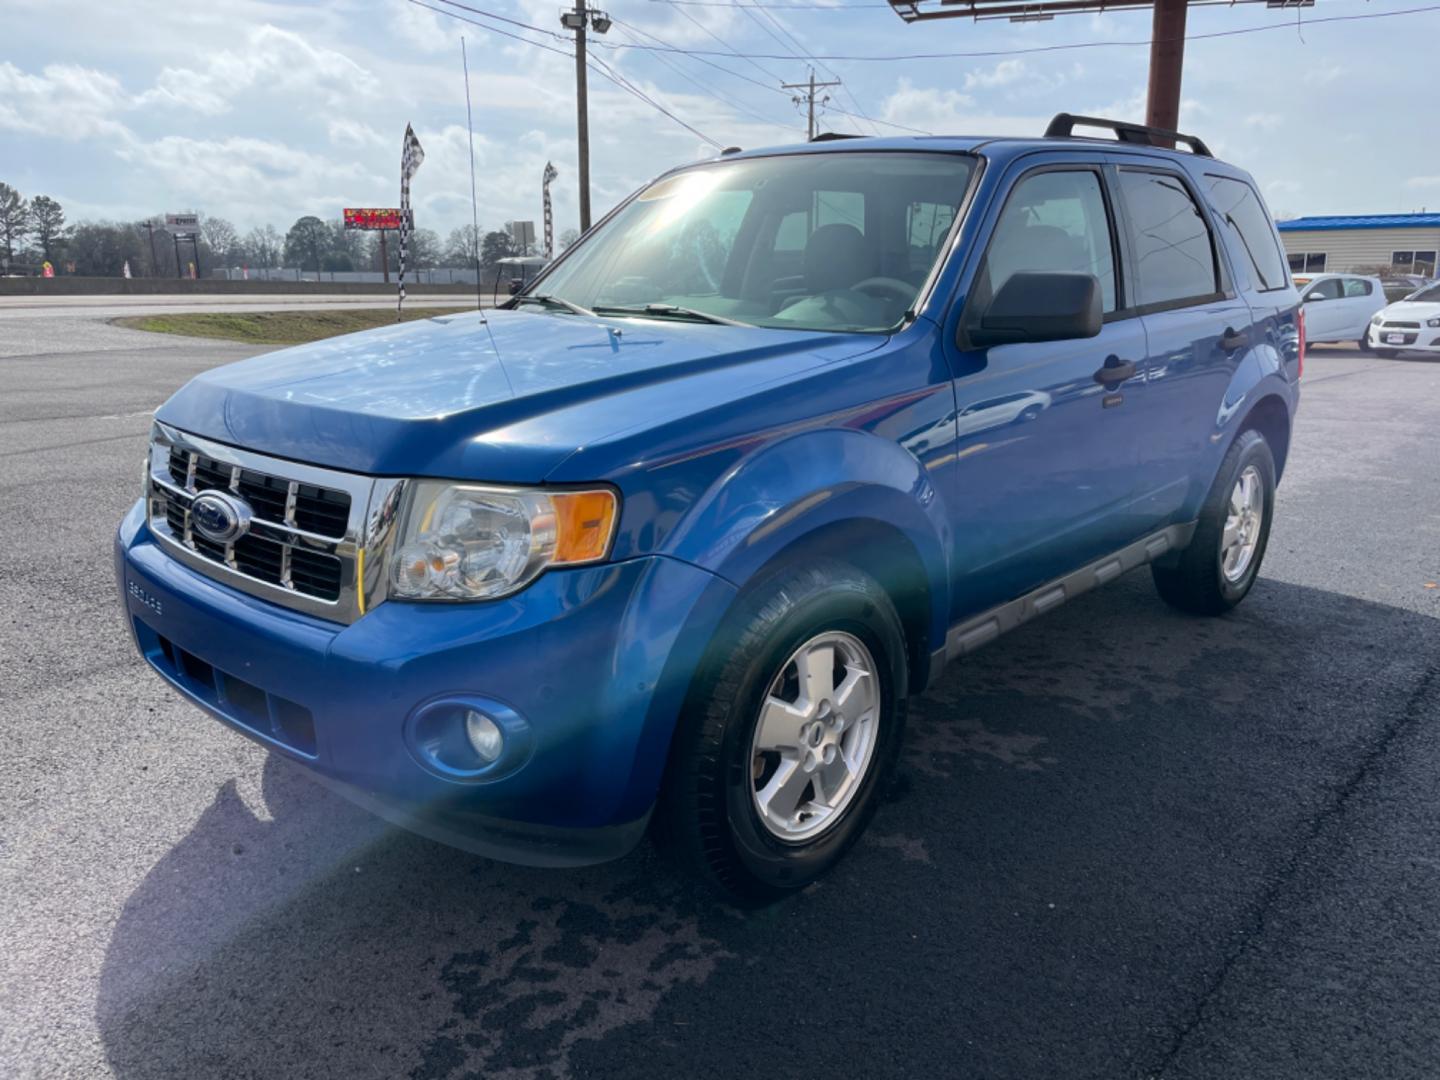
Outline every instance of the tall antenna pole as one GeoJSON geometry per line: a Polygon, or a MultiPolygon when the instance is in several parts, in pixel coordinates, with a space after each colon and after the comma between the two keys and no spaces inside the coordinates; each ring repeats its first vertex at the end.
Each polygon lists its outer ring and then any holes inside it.
{"type": "MultiPolygon", "coordinates": [[[[792,99],[797,103],[805,102],[808,107],[807,139],[812,142],[816,135],[816,124],[815,107],[817,103],[816,91],[841,85],[840,80],[816,83],[813,67],[806,83],[792,84],[782,84],[782,88],[805,91],[805,94],[797,95],[792,99]]],[[[818,98],[818,103],[823,105],[829,101],[829,95],[818,98]]]]}
{"type": "Polygon", "coordinates": [[[473,122],[468,74],[468,59],[465,40],[461,35],[462,53],[462,63],[464,71],[467,112],[467,128],[469,149],[470,177],[472,200],[472,249],[476,275],[476,289],[477,311],[483,309],[478,222],[478,203],[477,199],[473,136],[473,122]]]}

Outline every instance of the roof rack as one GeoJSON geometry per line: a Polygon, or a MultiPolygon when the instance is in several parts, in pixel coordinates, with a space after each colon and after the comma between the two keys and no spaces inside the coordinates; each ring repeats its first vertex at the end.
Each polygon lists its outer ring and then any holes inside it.
{"type": "Polygon", "coordinates": [[[1096,127],[1115,131],[1118,141],[1140,145],[1163,146],[1168,142],[1186,144],[1197,156],[1214,157],[1208,147],[1200,138],[1175,131],[1108,119],[1074,115],[1062,112],[1056,115],[1050,122],[1045,132],[1045,137],[1071,137],[1074,126],[1096,127]]]}

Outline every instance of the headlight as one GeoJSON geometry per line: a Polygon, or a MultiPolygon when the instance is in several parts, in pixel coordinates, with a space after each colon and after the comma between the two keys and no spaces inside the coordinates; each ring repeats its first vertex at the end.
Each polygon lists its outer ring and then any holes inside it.
{"type": "Polygon", "coordinates": [[[618,515],[618,497],[608,489],[555,492],[420,480],[412,483],[399,543],[390,568],[390,596],[408,599],[483,599],[504,596],[521,589],[549,566],[586,563],[605,558],[618,515]]]}
{"type": "Polygon", "coordinates": [[[1432,328],[1440,328],[1440,318],[1431,318],[1427,320],[1426,326],[1432,328]]]}
{"type": "Polygon", "coordinates": [[[1377,313],[1378,314],[1374,315],[1370,321],[1372,325],[1380,325],[1383,320],[1382,315],[1377,313]]]}

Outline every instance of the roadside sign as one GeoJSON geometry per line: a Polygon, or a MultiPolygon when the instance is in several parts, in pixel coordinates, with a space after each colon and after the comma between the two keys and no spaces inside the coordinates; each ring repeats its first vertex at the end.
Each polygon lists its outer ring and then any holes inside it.
{"type": "Polygon", "coordinates": [[[190,213],[165,214],[166,227],[189,229],[197,229],[199,225],[199,218],[197,213],[189,212],[190,213]]]}
{"type": "Polygon", "coordinates": [[[384,231],[397,231],[401,228],[402,214],[400,208],[344,208],[342,212],[343,216],[343,227],[348,230],[384,231]]]}
{"type": "Polygon", "coordinates": [[[533,221],[511,221],[510,227],[512,242],[523,250],[528,250],[535,242],[535,226],[533,221]]]}

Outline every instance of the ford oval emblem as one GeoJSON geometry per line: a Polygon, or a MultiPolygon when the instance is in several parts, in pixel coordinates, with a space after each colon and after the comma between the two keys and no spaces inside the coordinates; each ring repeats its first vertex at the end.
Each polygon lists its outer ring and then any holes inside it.
{"type": "Polygon", "coordinates": [[[248,532],[252,516],[251,507],[241,499],[227,492],[208,490],[197,495],[190,508],[191,523],[194,530],[213,542],[220,544],[230,544],[248,532]]]}

